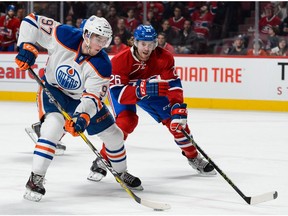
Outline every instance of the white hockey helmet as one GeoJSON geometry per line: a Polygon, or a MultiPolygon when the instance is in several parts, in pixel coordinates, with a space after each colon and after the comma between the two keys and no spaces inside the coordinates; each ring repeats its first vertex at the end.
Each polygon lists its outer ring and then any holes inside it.
{"type": "Polygon", "coordinates": [[[102,17],[98,17],[94,15],[93,15],[86,21],[83,27],[83,37],[85,40],[85,34],[88,34],[89,39],[92,33],[102,36],[109,38],[108,39],[104,47],[107,48],[110,44],[112,40],[112,30],[111,26],[108,21],[104,18],[102,17]]]}

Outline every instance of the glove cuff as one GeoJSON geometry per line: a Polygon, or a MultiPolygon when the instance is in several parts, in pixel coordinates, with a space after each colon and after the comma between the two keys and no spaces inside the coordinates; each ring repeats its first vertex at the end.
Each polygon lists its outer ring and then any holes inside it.
{"type": "Polygon", "coordinates": [[[34,54],[35,58],[37,58],[39,53],[39,48],[35,45],[31,43],[26,42],[22,42],[20,46],[20,48],[25,50],[29,51],[34,54]]]}
{"type": "Polygon", "coordinates": [[[143,80],[139,79],[136,84],[136,94],[137,98],[141,99],[146,96],[147,96],[146,87],[146,80],[143,80]]]}
{"type": "Polygon", "coordinates": [[[84,119],[85,119],[87,127],[90,123],[90,118],[89,114],[85,113],[82,113],[78,116],[80,117],[84,119]]]}
{"type": "Polygon", "coordinates": [[[187,108],[187,104],[186,103],[182,103],[182,104],[177,103],[173,105],[171,109],[171,115],[187,115],[188,112],[186,108],[187,108]]]}

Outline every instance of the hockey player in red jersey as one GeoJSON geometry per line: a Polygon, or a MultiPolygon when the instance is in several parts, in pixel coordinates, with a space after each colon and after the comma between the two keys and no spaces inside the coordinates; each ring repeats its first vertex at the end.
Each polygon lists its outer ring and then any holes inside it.
{"type": "Polygon", "coordinates": [[[15,13],[16,9],[14,5],[9,5],[7,8],[7,14],[3,16],[0,17],[0,51],[14,51],[14,46],[16,43],[17,38],[20,25],[20,21],[16,16],[15,18],[15,13]]]}
{"type": "Polygon", "coordinates": [[[37,102],[39,114],[39,118],[42,123],[39,135],[33,154],[33,164],[31,174],[26,184],[26,191],[23,198],[33,201],[40,201],[46,191],[43,185],[46,173],[54,157],[56,146],[63,134],[65,125],[65,130],[75,136],[80,135],[77,133],[86,131],[91,138],[96,137],[101,139],[106,145],[107,151],[112,152],[108,157],[111,165],[126,185],[132,189],[142,189],[141,183],[140,179],[127,172],[126,152],[124,144],[124,135],[120,128],[116,125],[113,117],[104,103],[108,91],[111,72],[111,63],[107,53],[102,49],[108,47],[112,39],[112,28],[105,18],[100,18],[92,15],[83,26],[83,30],[67,25],[62,25],[54,20],[43,16],[35,15],[33,13],[24,18],[21,24],[18,44],[19,48],[19,52],[16,57],[15,61],[21,70],[26,70],[34,64],[38,54],[38,44],[47,49],[49,57],[46,64],[45,73],[41,78],[44,85],[64,109],[72,116],[72,120],[66,121],[63,116],[54,104],[50,102],[49,98],[40,86],[37,96],[37,102]]]}
{"type": "MultiPolygon", "coordinates": [[[[138,117],[136,113],[136,104],[150,114],[157,122],[163,124],[173,136],[175,142],[181,150],[183,155],[188,159],[188,163],[202,175],[215,175],[216,173],[213,166],[202,158],[200,154],[197,150],[183,134],[179,128],[184,128],[187,133],[190,134],[190,130],[187,124],[187,113],[186,105],[183,101],[183,91],[181,82],[175,71],[174,64],[174,59],[171,53],[163,48],[157,47],[157,35],[154,28],[150,25],[139,25],[134,33],[134,46],[116,55],[112,59],[112,74],[110,82],[110,98],[111,105],[116,115],[116,123],[123,131],[126,139],[128,135],[132,133],[138,124],[138,117]]],[[[99,181],[106,175],[106,170],[97,158],[93,163],[88,176],[88,180],[99,181]]],[[[104,143],[101,153],[106,160],[110,160],[107,156],[111,154],[106,148],[104,143]]]]}

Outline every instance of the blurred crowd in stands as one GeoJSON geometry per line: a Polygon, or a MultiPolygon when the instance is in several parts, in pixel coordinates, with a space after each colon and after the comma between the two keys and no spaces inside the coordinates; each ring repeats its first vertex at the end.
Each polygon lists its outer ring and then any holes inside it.
{"type": "MultiPolygon", "coordinates": [[[[287,48],[288,30],[288,2],[284,1],[272,1],[258,2],[259,8],[259,34],[255,37],[255,2],[245,1],[230,2],[224,1],[188,1],[165,1],[161,2],[155,1],[143,3],[143,1],[104,2],[100,1],[88,2],[81,1],[73,2],[63,2],[64,19],[64,23],[79,28],[82,21],[92,15],[106,18],[112,26],[113,32],[113,39],[110,47],[106,50],[108,53],[115,54],[126,48],[133,45],[133,33],[136,27],[140,24],[151,24],[156,30],[158,34],[158,45],[164,48],[175,54],[201,54],[234,55],[254,55],[287,56],[288,52],[287,48]],[[143,5],[147,5],[146,10],[143,9],[143,5]]],[[[18,1],[20,2],[0,2],[0,38],[1,40],[0,51],[17,51],[16,43],[18,31],[21,21],[27,14],[27,2],[18,1]]],[[[34,12],[54,19],[60,22],[60,2],[33,2],[34,12]]]]}

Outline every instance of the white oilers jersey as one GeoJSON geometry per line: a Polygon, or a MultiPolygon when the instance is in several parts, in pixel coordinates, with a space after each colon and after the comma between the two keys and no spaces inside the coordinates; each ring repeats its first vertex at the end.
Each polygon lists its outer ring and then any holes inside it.
{"type": "Polygon", "coordinates": [[[103,107],[101,103],[106,96],[109,86],[109,81],[111,73],[111,63],[107,54],[102,50],[95,56],[92,57],[81,54],[81,46],[83,42],[82,34],[82,30],[66,25],[62,25],[52,19],[42,16],[37,16],[32,13],[23,19],[20,28],[20,33],[17,45],[19,46],[23,42],[37,43],[48,50],[49,59],[48,59],[45,71],[45,77],[47,82],[51,85],[59,89],[69,96],[74,99],[81,99],[81,104],[77,107],[76,112],[87,112],[91,117],[103,107]]]}

